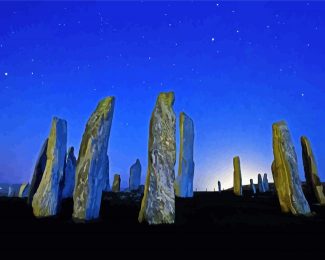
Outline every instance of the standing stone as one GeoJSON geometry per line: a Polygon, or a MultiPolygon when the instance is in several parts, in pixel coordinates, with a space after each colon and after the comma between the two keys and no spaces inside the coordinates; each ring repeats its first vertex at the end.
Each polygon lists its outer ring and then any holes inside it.
{"type": "Polygon", "coordinates": [[[138,190],[141,180],[141,170],[142,170],[140,162],[138,158],[135,163],[135,164],[132,165],[130,169],[129,186],[129,190],[131,191],[138,190]]]}
{"type": "Polygon", "coordinates": [[[23,183],[20,187],[19,191],[19,195],[17,195],[21,198],[25,198],[28,197],[29,190],[30,186],[29,183],[23,183]]]}
{"type": "Polygon", "coordinates": [[[10,197],[14,197],[14,188],[10,185],[9,184],[8,191],[8,195],[6,196],[10,197]]]}
{"type": "Polygon", "coordinates": [[[272,164],[272,173],[280,205],[283,212],[290,212],[295,215],[310,215],[311,213],[309,205],[304,195],[299,177],[296,152],[292,142],[290,133],[286,123],[283,120],[272,125],[273,137],[273,148],[274,160],[272,164]]]}
{"type": "Polygon", "coordinates": [[[103,191],[105,192],[109,192],[111,189],[110,188],[109,171],[109,159],[107,154],[106,153],[104,164],[104,176],[105,174],[104,186],[103,191]]]}
{"type": "Polygon", "coordinates": [[[310,193],[315,195],[314,196],[314,197],[321,205],[325,205],[325,199],[323,187],[319,177],[318,172],[316,161],[309,141],[308,138],[303,136],[301,139],[302,151],[302,155],[304,167],[306,182],[308,188],[310,193]]]}
{"type": "Polygon", "coordinates": [[[32,203],[32,202],[34,195],[36,192],[42,179],[43,174],[45,170],[47,159],[46,150],[47,152],[48,141],[48,137],[43,144],[37,160],[36,163],[31,181],[28,197],[27,202],[30,206],[32,203]]]}
{"type": "Polygon", "coordinates": [[[174,184],[175,191],[175,195],[179,197],[193,197],[193,189],[194,167],[193,155],[194,137],[194,124],[191,118],[183,112],[180,115],[180,141],[179,162],[178,175],[174,184]]]}
{"type": "Polygon", "coordinates": [[[112,192],[120,192],[120,187],[121,179],[119,174],[115,174],[114,177],[113,185],[112,186],[112,192]]]}
{"type": "Polygon", "coordinates": [[[176,118],[173,110],[174,98],[174,93],[171,92],[167,93],[161,93],[158,98],[150,120],[148,155],[148,167],[144,195],[141,205],[141,208],[138,219],[140,223],[145,220],[150,224],[174,223],[175,219],[175,197],[174,188],[175,174],[174,169],[176,158],[176,118]]]}
{"type": "Polygon", "coordinates": [[[264,193],[265,192],[265,188],[263,184],[263,180],[261,174],[258,174],[258,185],[259,193],[264,193]]]}
{"type": "Polygon", "coordinates": [[[33,212],[36,217],[44,217],[53,216],[57,214],[59,209],[62,193],[64,172],[65,158],[67,147],[67,121],[54,117],[52,121],[52,125],[48,141],[48,145],[46,153],[47,158],[46,167],[40,184],[35,194],[32,202],[33,212]]]}
{"type": "Polygon", "coordinates": [[[222,182],[218,181],[218,192],[221,192],[221,183],[222,182]]]}
{"type": "Polygon", "coordinates": [[[252,193],[255,194],[256,194],[256,190],[255,185],[252,178],[251,180],[250,178],[250,188],[252,193]]]}
{"type": "Polygon", "coordinates": [[[233,158],[234,174],[234,194],[238,196],[242,196],[242,182],[241,171],[240,162],[240,158],[238,156],[233,158]]]}
{"type": "Polygon", "coordinates": [[[98,106],[91,116],[87,123],[80,147],[79,154],[77,162],[75,186],[73,197],[74,202],[73,217],[74,220],[79,221],[90,220],[98,218],[101,204],[102,192],[107,181],[107,151],[114,109],[115,97],[108,97],[99,102],[98,106]]]}
{"type": "Polygon", "coordinates": [[[265,192],[269,191],[269,184],[268,180],[267,175],[268,174],[264,173],[263,178],[263,184],[265,192]]]}
{"type": "Polygon", "coordinates": [[[68,151],[68,153],[66,157],[65,171],[64,174],[64,185],[62,193],[62,198],[72,198],[75,182],[76,162],[76,158],[74,154],[74,147],[70,147],[68,151]]]}

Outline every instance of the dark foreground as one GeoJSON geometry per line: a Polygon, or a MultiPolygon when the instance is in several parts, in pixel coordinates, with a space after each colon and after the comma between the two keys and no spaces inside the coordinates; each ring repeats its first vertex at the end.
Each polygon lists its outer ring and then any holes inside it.
{"type": "Polygon", "coordinates": [[[7,249],[13,252],[26,252],[26,250],[33,250],[37,251],[50,250],[54,253],[62,249],[66,250],[91,251],[106,251],[108,255],[116,252],[123,254],[141,250],[150,251],[159,249],[162,253],[176,249],[185,253],[195,250],[201,250],[215,254],[234,254],[255,255],[259,251],[266,251],[270,253],[281,251],[281,254],[289,253],[302,254],[321,253],[325,251],[325,208],[312,204],[312,209],[316,213],[314,217],[295,217],[281,213],[279,207],[277,199],[272,193],[260,194],[253,198],[248,192],[242,197],[234,197],[230,191],[225,191],[220,194],[213,192],[196,192],[193,199],[176,199],[176,223],[172,225],[151,226],[137,223],[137,217],[140,205],[139,198],[133,199],[110,193],[105,195],[102,203],[101,218],[96,222],[84,224],[76,224],[71,221],[72,205],[72,200],[64,201],[60,216],[55,218],[45,219],[37,219],[33,217],[31,208],[26,205],[25,200],[17,198],[0,198],[0,218],[1,250],[7,249]]]}

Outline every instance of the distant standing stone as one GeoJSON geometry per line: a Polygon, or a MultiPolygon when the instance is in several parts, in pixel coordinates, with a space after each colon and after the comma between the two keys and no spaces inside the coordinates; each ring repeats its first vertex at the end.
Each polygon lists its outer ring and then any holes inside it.
{"type": "Polygon", "coordinates": [[[313,194],[316,201],[317,200],[321,205],[325,205],[325,199],[323,187],[319,177],[318,172],[316,161],[312,150],[310,142],[307,137],[302,136],[301,139],[302,151],[302,155],[304,167],[306,182],[308,188],[311,194],[313,194]]]}
{"type": "Polygon", "coordinates": [[[75,183],[76,163],[76,158],[74,154],[74,147],[70,147],[68,151],[68,153],[66,157],[66,161],[64,175],[64,185],[62,193],[62,198],[72,198],[73,194],[74,187],[75,183]]]}
{"type": "Polygon", "coordinates": [[[114,177],[112,188],[112,192],[120,192],[120,187],[121,179],[119,174],[115,174],[114,177]]]}
{"type": "Polygon", "coordinates": [[[111,127],[112,123],[115,101],[114,97],[107,97],[100,102],[88,121],[86,127],[79,150],[79,154],[77,162],[75,186],[73,197],[74,202],[73,217],[74,221],[82,221],[95,219],[99,217],[100,208],[102,196],[102,192],[105,187],[107,180],[107,152],[111,127]]]}
{"type": "Polygon", "coordinates": [[[264,193],[265,192],[265,188],[263,182],[263,180],[261,174],[258,174],[258,188],[260,193],[264,193]]]}
{"type": "Polygon", "coordinates": [[[238,156],[233,158],[234,174],[234,194],[238,196],[242,196],[242,182],[241,171],[240,162],[240,158],[238,156]]]}
{"type": "Polygon", "coordinates": [[[141,205],[141,209],[138,218],[139,222],[147,221],[150,224],[155,224],[174,223],[175,219],[175,197],[174,188],[175,174],[174,169],[176,158],[176,118],[173,110],[174,98],[174,93],[170,92],[171,93],[161,93],[158,98],[150,120],[148,156],[148,167],[144,195],[141,205]]]}
{"type": "Polygon", "coordinates": [[[138,190],[141,183],[141,172],[142,168],[139,159],[137,159],[135,163],[130,167],[129,185],[129,190],[132,191],[138,190]]]}
{"type": "Polygon", "coordinates": [[[304,195],[299,177],[296,152],[292,142],[290,133],[286,123],[283,120],[272,125],[273,135],[273,148],[274,160],[272,164],[272,172],[275,185],[281,208],[283,212],[290,212],[295,215],[310,215],[311,211],[308,203],[304,195]]]}
{"type": "Polygon", "coordinates": [[[175,195],[179,197],[193,197],[193,189],[194,167],[193,155],[194,139],[194,125],[193,120],[183,112],[180,115],[180,141],[179,162],[178,175],[174,184],[175,190],[175,195]]]}
{"type": "Polygon", "coordinates": [[[65,159],[67,147],[67,121],[54,117],[52,121],[52,125],[48,141],[48,145],[46,154],[47,158],[46,167],[40,184],[35,194],[32,202],[33,212],[36,217],[44,217],[53,216],[57,214],[60,207],[61,198],[62,194],[64,171],[65,159]]]}
{"type": "Polygon", "coordinates": [[[253,179],[250,179],[250,188],[252,193],[255,194],[256,194],[256,189],[253,179]]]}
{"type": "Polygon", "coordinates": [[[30,185],[30,187],[28,195],[27,203],[31,206],[32,202],[34,195],[36,192],[42,179],[43,174],[45,170],[47,159],[46,150],[47,152],[48,141],[48,137],[43,144],[41,148],[41,150],[37,159],[34,170],[30,185]]]}
{"type": "Polygon", "coordinates": [[[263,178],[263,184],[265,192],[269,191],[269,184],[268,180],[267,175],[268,174],[264,173],[263,178]]]}
{"type": "Polygon", "coordinates": [[[222,182],[218,181],[218,192],[221,192],[221,183],[222,182]]]}

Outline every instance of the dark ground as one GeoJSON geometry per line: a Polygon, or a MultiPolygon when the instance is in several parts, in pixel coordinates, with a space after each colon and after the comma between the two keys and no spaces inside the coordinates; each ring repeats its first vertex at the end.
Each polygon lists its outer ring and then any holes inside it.
{"type": "MultiPolygon", "coordinates": [[[[114,253],[124,254],[137,251],[147,251],[159,249],[161,253],[176,249],[183,252],[189,252],[195,250],[200,250],[218,255],[222,254],[231,255],[237,254],[249,256],[254,255],[259,251],[267,251],[268,254],[260,253],[266,256],[281,251],[281,255],[293,252],[300,255],[308,255],[325,252],[325,208],[312,204],[312,210],[316,213],[314,217],[296,217],[281,213],[276,196],[270,192],[252,197],[246,190],[243,197],[235,197],[231,191],[225,191],[220,194],[216,192],[196,192],[193,199],[176,199],[176,223],[172,225],[150,226],[138,223],[137,218],[140,205],[140,196],[131,199],[126,193],[116,194],[109,193],[104,195],[101,212],[101,219],[93,223],[81,224],[76,224],[71,221],[72,205],[72,200],[67,200],[63,202],[61,213],[59,217],[47,219],[37,219],[33,217],[31,208],[27,206],[24,199],[14,198],[0,198],[0,233],[1,237],[0,252],[6,249],[12,252],[18,252],[51,250],[53,253],[62,250],[94,251],[98,252],[102,250],[110,254],[114,253]]],[[[198,253],[200,257],[203,253],[198,253]]]]}

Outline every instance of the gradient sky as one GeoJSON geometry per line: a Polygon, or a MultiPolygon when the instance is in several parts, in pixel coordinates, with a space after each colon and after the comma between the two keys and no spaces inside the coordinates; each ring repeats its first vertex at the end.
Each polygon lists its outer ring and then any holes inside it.
{"type": "Polygon", "coordinates": [[[142,181],[146,175],[149,120],[159,91],[174,91],[176,96],[174,108],[177,115],[183,110],[194,119],[195,127],[195,189],[211,189],[217,186],[217,181],[221,180],[223,187],[230,187],[232,183],[232,158],[238,154],[241,159],[243,182],[247,183],[252,176],[256,182],[258,172],[271,174],[270,167],[273,158],[272,147],[272,123],[283,119],[287,121],[295,144],[299,162],[300,176],[304,179],[301,155],[300,136],[305,135],[310,138],[318,164],[321,178],[325,178],[325,2],[208,2],[100,2],[96,3],[78,2],[71,3],[61,2],[0,2],[0,182],[18,182],[29,181],[40,147],[49,133],[51,120],[54,115],[68,120],[68,146],[73,145],[78,151],[85,125],[100,99],[106,96],[116,96],[116,103],[109,145],[110,171],[111,181],[114,173],[121,173],[123,187],[127,186],[129,167],[138,157],[143,165],[142,181]]]}

